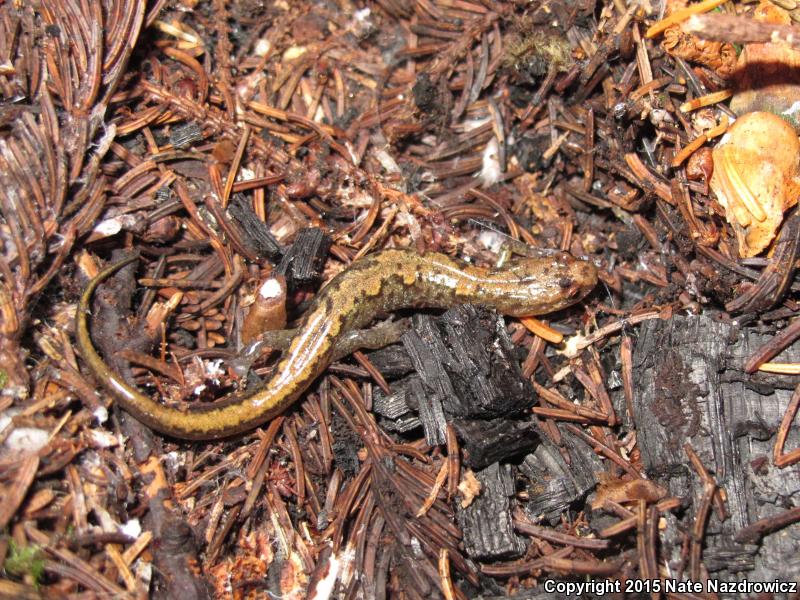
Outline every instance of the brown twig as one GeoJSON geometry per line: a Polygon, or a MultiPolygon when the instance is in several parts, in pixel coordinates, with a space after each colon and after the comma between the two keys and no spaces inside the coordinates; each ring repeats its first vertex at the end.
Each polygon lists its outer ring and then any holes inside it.
{"type": "Polygon", "coordinates": [[[693,15],[682,26],[687,33],[692,33],[702,38],[739,44],[772,42],[773,43],[782,43],[794,48],[800,47],[800,39],[797,27],[790,25],[784,25],[760,22],[746,16],[713,13],[715,14],[693,15]]]}

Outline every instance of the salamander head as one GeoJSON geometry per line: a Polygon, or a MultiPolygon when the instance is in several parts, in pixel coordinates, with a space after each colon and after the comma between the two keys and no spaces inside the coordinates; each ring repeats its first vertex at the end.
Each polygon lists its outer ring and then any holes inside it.
{"type": "Polygon", "coordinates": [[[597,269],[592,263],[574,258],[568,253],[558,252],[545,257],[529,258],[514,261],[502,269],[511,275],[505,298],[499,300],[497,307],[501,312],[513,316],[528,316],[545,314],[559,310],[582,300],[597,284],[597,269]]]}

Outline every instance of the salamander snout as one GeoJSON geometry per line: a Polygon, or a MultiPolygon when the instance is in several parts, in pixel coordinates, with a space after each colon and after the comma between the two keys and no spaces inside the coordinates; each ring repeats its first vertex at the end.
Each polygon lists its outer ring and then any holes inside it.
{"type": "Polygon", "coordinates": [[[507,267],[517,281],[506,289],[506,296],[498,302],[503,312],[515,316],[528,316],[544,314],[562,309],[583,299],[597,284],[597,269],[592,263],[577,259],[564,252],[558,252],[544,257],[522,259],[507,267]]]}
{"type": "Polygon", "coordinates": [[[565,294],[576,301],[584,297],[590,291],[594,288],[598,280],[596,267],[591,263],[586,261],[575,259],[570,256],[567,266],[568,275],[562,278],[559,283],[565,291],[565,294]]]}
{"type": "Polygon", "coordinates": [[[564,262],[563,268],[566,274],[561,278],[559,282],[566,300],[564,306],[577,302],[583,298],[596,286],[598,279],[595,265],[587,261],[576,259],[569,255],[565,255],[562,259],[564,262]]]}

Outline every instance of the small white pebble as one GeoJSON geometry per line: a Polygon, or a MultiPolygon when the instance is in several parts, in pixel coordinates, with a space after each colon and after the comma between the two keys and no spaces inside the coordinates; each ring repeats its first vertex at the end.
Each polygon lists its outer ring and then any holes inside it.
{"type": "Polygon", "coordinates": [[[98,406],[92,413],[94,417],[98,424],[102,424],[106,422],[109,418],[108,409],[104,406],[98,406]]]}
{"type": "Polygon", "coordinates": [[[136,222],[136,218],[131,215],[123,215],[104,220],[97,225],[94,229],[94,233],[105,236],[111,236],[117,234],[124,227],[133,227],[136,222]]]}
{"type": "Polygon", "coordinates": [[[254,52],[256,56],[263,57],[267,55],[270,51],[272,47],[268,39],[262,38],[255,44],[254,52]]]}
{"type": "Polygon", "coordinates": [[[483,159],[482,168],[479,176],[482,181],[483,187],[488,188],[495,184],[500,178],[502,174],[501,167],[499,160],[499,147],[496,137],[489,140],[483,153],[483,159]]]}
{"type": "Polygon", "coordinates": [[[583,335],[577,334],[576,335],[570,336],[564,339],[562,349],[555,351],[559,354],[561,354],[569,358],[576,358],[582,350],[586,347],[586,339],[583,335]]]}
{"type": "Polygon", "coordinates": [[[164,460],[166,466],[172,469],[177,468],[185,464],[185,456],[183,453],[179,453],[175,451],[172,451],[163,456],[164,460]]]}
{"type": "Polygon", "coordinates": [[[410,544],[413,554],[417,556],[423,556],[423,552],[422,545],[420,541],[417,537],[411,537],[410,544]]]}
{"type": "Polygon", "coordinates": [[[288,62],[294,60],[298,58],[307,52],[307,48],[299,46],[290,46],[284,53],[282,58],[283,62],[288,62]]]}
{"type": "Polygon", "coordinates": [[[119,532],[132,538],[137,538],[141,535],[142,529],[140,521],[137,519],[132,519],[118,526],[119,532]]]}
{"type": "Polygon", "coordinates": [[[99,429],[93,429],[88,432],[88,438],[92,447],[100,449],[119,446],[120,442],[115,434],[99,429]]]}
{"type": "Polygon", "coordinates": [[[281,295],[281,286],[278,280],[274,278],[268,278],[261,286],[259,290],[259,294],[263,299],[279,298],[281,295]]]}

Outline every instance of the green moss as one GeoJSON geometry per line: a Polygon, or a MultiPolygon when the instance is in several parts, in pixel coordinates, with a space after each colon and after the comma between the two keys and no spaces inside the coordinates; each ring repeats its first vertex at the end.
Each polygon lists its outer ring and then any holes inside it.
{"type": "Polygon", "coordinates": [[[0,390],[4,389],[8,382],[8,375],[6,371],[1,369],[0,370],[0,390]]]}
{"type": "Polygon", "coordinates": [[[35,545],[31,545],[20,547],[11,539],[9,546],[9,553],[4,563],[4,570],[10,575],[18,577],[23,577],[29,574],[34,582],[37,587],[44,573],[44,560],[40,548],[35,545]]]}

